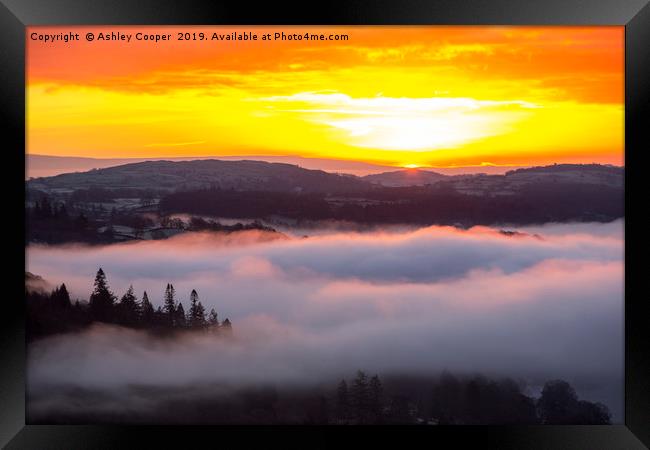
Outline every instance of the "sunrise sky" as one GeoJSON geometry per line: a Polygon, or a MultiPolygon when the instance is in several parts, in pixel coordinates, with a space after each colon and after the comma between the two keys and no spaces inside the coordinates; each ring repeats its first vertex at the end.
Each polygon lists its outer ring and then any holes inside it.
{"type": "Polygon", "coordinates": [[[249,155],[291,155],[352,160],[406,167],[424,166],[531,165],[568,162],[623,164],[624,100],[624,27],[122,27],[29,27],[27,33],[27,152],[32,154],[105,158],[249,155]],[[255,33],[343,33],[349,35],[348,41],[176,41],[87,42],[83,37],[88,32],[163,33],[191,32],[223,33],[251,31],[255,33]],[[50,43],[30,40],[30,33],[62,33],[79,32],[82,41],[50,43]]]}

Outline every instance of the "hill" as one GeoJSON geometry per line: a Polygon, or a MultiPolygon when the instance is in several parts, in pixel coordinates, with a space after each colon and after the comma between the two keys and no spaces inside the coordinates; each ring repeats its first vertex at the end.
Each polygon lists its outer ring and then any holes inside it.
{"type": "Polygon", "coordinates": [[[466,177],[456,177],[445,180],[456,192],[468,195],[483,196],[511,196],[520,194],[526,190],[535,189],[549,189],[554,190],[561,186],[584,186],[594,188],[603,187],[624,190],[624,168],[620,167],[594,164],[556,164],[554,165],[525,168],[510,171],[503,175],[477,175],[466,177]]]}
{"type": "Polygon", "coordinates": [[[334,174],[319,170],[311,170],[288,164],[246,160],[238,161],[206,160],[192,161],[149,161],[129,164],[77,173],[68,173],[51,177],[37,178],[27,182],[30,189],[48,192],[71,192],[79,189],[100,188],[116,190],[121,189],[130,189],[153,190],[159,192],[183,191],[208,188],[242,191],[319,192],[363,191],[371,188],[369,184],[354,176],[334,174]]]}
{"type": "Polygon", "coordinates": [[[80,172],[148,161],[188,161],[217,159],[224,161],[239,161],[244,159],[249,160],[292,164],[307,169],[350,174],[361,176],[374,173],[378,173],[390,170],[390,166],[381,165],[357,161],[326,158],[317,158],[286,155],[213,156],[156,157],[140,158],[99,158],[26,154],[25,158],[26,170],[26,179],[55,176],[66,173],[80,172]]]}
{"type": "Polygon", "coordinates": [[[380,173],[366,176],[361,179],[374,184],[389,187],[424,186],[444,182],[460,193],[471,195],[510,195],[521,190],[524,186],[551,184],[580,184],[599,185],[619,188],[623,188],[624,178],[624,169],[620,167],[594,164],[556,164],[547,166],[541,166],[511,170],[501,175],[475,174],[456,175],[451,176],[431,171],[416,169],[410,169],[380,173]]]}
{"type": "Polygon", "coordinates": [[[388,187],[411,186],[421,186],[435,183],[448,178],[448,176],[436,172],[416,169],[404,169],[406,170],[391,171],[378,174],[374,174],[363,177],[363,180],[376,184],[388,187]]]}

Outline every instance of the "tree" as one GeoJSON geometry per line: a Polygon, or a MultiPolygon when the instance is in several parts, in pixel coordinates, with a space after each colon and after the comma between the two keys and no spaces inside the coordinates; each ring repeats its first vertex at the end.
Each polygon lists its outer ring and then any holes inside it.
{"type": "Polygon", "coordinates": [[[320,395],[306,400],[304,405],[305,411],[305,423],[308,424],[325,425],[329,423],[329,405],[327,400],[324,396],[320,395]]]}
{"type": "Polygon", "coordinates": [[[347,421],[349,417],[349,411],[350,407],[349,402],[349,396],[348,387],[346,382],[343,378],[338,386],[337,391],[337,398],[336,409],[337,415],[339,420],[343,422],[347,421]]]}
{"type": "Polygon", "coordinates": [[[211,309],[208,319],[208,324],[213,327],[218,326],[219,322],[218,321],[218,315],[214,309],[211,309]]]}
{"type": "Polygon", "coordinates": [[[205,310],[203,306],[200,301],[199,301],[197,305],[197,310],[196,314],[195,323],[197,327],[204,327],[206,324],[205,314],[205,310]]]}
{"type": "Polygon", "coordinates": [[[104,271],[100,267],[96,275],[94,283],[94,289],[90,297],[89,303],[93,320],[108,322],[113,321],[114,315],[115,295],[109,289],[104,271]]]}
{"type": "Polygon", "coordinates": [[[582,400],[578,402],[574,423],[582,425],[584,424],[591,425],[595,424],[598,425],[604,425],[611,424],[611,415],[607,406],[601,403],[594,403],[582,400]]]}
{"type": "Polygon", "coordinates": [[[566,381],[560,380],[553,380],[545,383],[542,393],[537,405],[540,417],[543,424],[570,424],[573,413],[577,406],[578,401],[576,392],[566,381]]]}
{"type": "Polygon", "coordinates": [[[439,419],[441,424],[450,424],[455,423],[457,417],[461,411],[461,405],[462,389],[461,382],[453,375],[448,372],[444,371],[441,375],[432,392],[431,411],[432,417],[439,419]]]}
{"type": "Polygon", "coordinates": [[[145,326],[149,326],[153,325],[154,314],[154,310],[153,306],[150,302],[146,291],[144,291],[142,299],[141,308],[141,321],[145,326]]]}
{"type": "Polygon", "coordinates": [[[66,287],[64,283],[62,285],[54,290],[51,295],[51,299],[53,304],[58,308],[68,310],[72,305],[70,299],[69,294],[66,287]]]}
{"type": "Polygon", "coordinates": [[[201,305],[198,299],[198,295],[196,290],[192,290],[190,297],[190,307],[188,315],[189,323],[190,327],[195,328],[201,327],[205,325],[205,315],[201,305]]]}
{"type": "Polygon", "coordinates": [[[168,323],[167,319],[167,315],[165,314],[160,306],[158,306],[154,313],[153,319],[153,323],[157,326],[166,326],[168,323]]]}
{"type": "Polygon", "coordinates": [[[366,422],[368,413],[369,400],[368,383],[367,376],[363,371],[359,370],[352,386],[351,393],[352,406],[358,423],[362,424],[366,422]]]}
{"type": "Polygon", "coordinates": [[[562,380],[553,380],[547,382],[544,386],[540,398],[537,403],[537,407],[542,424],[607,424],[611,423],[611,417],[607,407],[599,403],[593,403],[578,399],[576,392],[570,384],[562,380]]]}
{"type": "Polygon", "coordinates": [[[227,317],[222,323],[220,329],[227,333],[232,333],[232,325],[229,319],[227,317]]]}
{"type": "Polygon", "coordinates": [[[186,327],[187,323],[186,321],[185,312],[183,306],[181,302],[179,302],[175,312],[174,325],[175,327],[182,328],[186,327]]]}
{"type": "Polygon", "coordinates": [[[412,420],[409,409],[409,398],[404,395],[397,394],[392,396],[390,404],[390,419],[391,423],[400,424],[407,424],[412,422],[412,420]]]}
{"type": "Polygon", "coordinates": [[[369,388],[369,411],[371,415],[375,422],[380,422],[383,411],[383,404],[382,400],[383,390],[383,386],[377,374],[370,379],[369,388]]]}
{"type": "Polygon", "coordinates": [[[165,313],[167,325],[170,327],[174,327],[174,321],[176,308],[175,295],[175,291],[172,285],[168,283],[165,291],[164,300],[163,312],[165,313]]]}
{"type": "Polygon", "coordinates": [[[128,289],[126,293],[122,297],[118,305],[120,322],[125,325],[129,325],[132,326],[138,323],[139,319],[139,306],[136,298],[134,294],[133,286],[131,285],[128,289]]]}

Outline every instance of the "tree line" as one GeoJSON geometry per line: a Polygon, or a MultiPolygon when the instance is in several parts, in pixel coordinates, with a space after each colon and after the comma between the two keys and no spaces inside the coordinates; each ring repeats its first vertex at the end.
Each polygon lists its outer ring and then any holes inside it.
{"type": "Polygon", "coordinates": [[[552,221],[608,221],[624,216],[621,198],[622,190],[617,187],[571,183],[543,183],[524,187],[517,194],[504,196],[476,196],[459,193],[447,182],[441,182],[436,185],[382,188],[376,188],[362,195],[369,202],[358,203],[359,194],[352,192],[342,193],[333,198],[324,193],[273,192],[263,191],[240,191],[217,189],[172,192],[161,199],[159,209],[162,214],[182,213],[232,218],[264,219],[278,216],[300,221],[337,220],[368,224],[409,223],[427,225],[452,225],[458,223],[469,225],[488,225],[505,222],[519,224],[542,223],[552,221]]]}
{"type": "Polygon", "coordinates": [[[82,390],[69,391],[62,394],[79,407],[45,411],[38,414],[32,410],[28,411],[30,423],[92,423],[202,425],[237,424],[374,425],[468,425],[611,424],[611,418],[607,406],[579,399],[573,387],[564,380],[553,380],[546,382],[538,399],[523,393],[524,386],[510,379],[490,379],[482,375],[462,376],[445,373],[435,376],[370,376],[360,370],[352,379],[307,386],[258,384],[251,386],[242,386],[227,390],[210,385],[172,386],[156,389],[149,386],[134,386],[128,391],[149,406],[145,408],[129,408],[117,415],[97,402],[97,398],[82,390]]]}
{"type": "Polygon", "coordinates": [[[329,415],[325,404],[321,405],[319,414],[315,414],[316,421],[337,424],[415,424],[436,425],[469,424],[611,424],[611,414],[605,405],[579,399],[574,388],[565,380],[553,380],[546,382],[537,400],[522,393],[521,387],[511,379],[490,380],[480,375],[464,378],[444,373],[436,380],[393,379],[386,388],[377,374],[369,378],[364,371],[359,371],[351,383],[342,378],[336,389],[334,414],[329,415]]]}
{"type": "MultiPolygon", "coordinates": [[[[82,242],[96,244],[113,242],[106,236],[102,236],[95,231],[99,224],[84,212],[65,202],[53,200],[44,194],[39,198],[33,200],[32,205],[26,205],[25,211],[26,223],[25,244],[32,242],[45,242],[55,244],[67,242],[82,242]]],[[[32,192],[31,197],[35,197],[32,192]]]]}
{"type": "Polygon", "coordinates": [[[190,294],[188,311],[186,312],[182,302],[177,300],[175,289],[169,282],[166,287],[162,306],[154,307],[145,290],[140,301],[135,294],[132,285],[119,300],[109,287],[105,272],[99,267],[94,280],[93,290],[87,303],[83,303],[78,300],[72,302],[66,286],[62,284],[49,293],[26,289],[27,307],[27,324],[28,340],[51,334],[77,330],[96,322],[110,323],[133,328],[154,329],[161,331],[202,330],[232,332],[232,324],[228,318],[220,322],[216,311],[212,308],[208,314],[199,299],[197,291],[193,289],[190,294]]]}

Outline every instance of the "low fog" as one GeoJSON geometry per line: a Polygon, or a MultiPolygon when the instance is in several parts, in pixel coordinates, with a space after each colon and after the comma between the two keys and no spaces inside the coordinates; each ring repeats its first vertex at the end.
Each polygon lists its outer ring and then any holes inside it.
{"type": "MultiPolygon", "coordinates": [[[[133,385],[170,386],[285,384],[333,383],[361,369],[370,373],[427,375],[446,370],[456,373],[479,373],[523,379],[534,389],[550,379],[561,378],[571,382],[582,399],[604,402],[612,411],[614,422],[622,422],[623,386],[623,279],[623,221],[606,224],[572,224],[519,228],[519,234],[508,235],[491,228],[477,227],[465,231],[443,226],[397,232],[393,230],[356,233],[327,232],[308,237],[267,235],[257,231],[232,234],[188,233],[167,240],[134,242],[101,247],[31,245],[27,250],[27,270],[54,284],[65,282],[73,299],[88,300],[97,267],[103,267],[112,290],[120,297],[132,283],[139,298],[145,289],[155,307],[161,305],[165,284],[172,283],[187,311],[190,290],[196,289],[207,311],[214,307],[222,321],[227,317],[233,322],[234,336],[230,341],[210,335],[188,335],[169,341],[152,337],[145,332],[100,324],[80,333],[55,336],[34,343],[29,350],[28,383],[33,408],[48,408],[58,401],[51,392],[71,388],[118,393],[133,385]]],[[[127,394],[111,408],[135,408],[127,394]]]]}

